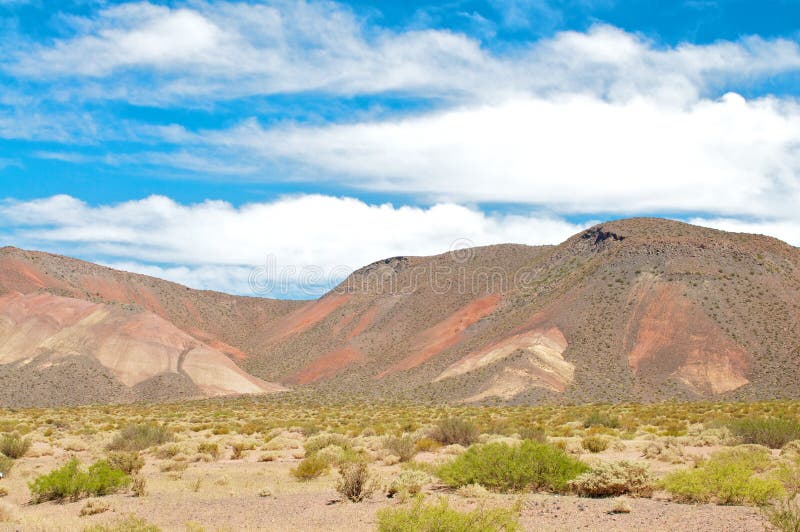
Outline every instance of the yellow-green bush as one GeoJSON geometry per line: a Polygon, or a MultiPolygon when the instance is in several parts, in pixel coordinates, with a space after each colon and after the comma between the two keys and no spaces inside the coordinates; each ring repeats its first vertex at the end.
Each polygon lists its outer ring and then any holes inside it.
{"type": "Polygon", "coordinates": [[[565,491],[569,482],[580,474],[589,470],[588,466],[552,446],[528,440],[514,446],[503,443],[490,443],[472,447],[452,461],[440,467],[436,474],[447,484],[453,488],[475,483],[494,490],[505,492],[528,489],[558,492],[565,491]]]}
{"type": "Polygon", "coordinates": [[[293,476],[299,480],[310,480],[318,477],[326,473],[329,469],[329,463],[322,457],[316,455],[312,455],[303,459],[296,468],[292,468],[290,472],[293,476]]]}
{"type": "Polygon", "coordinates": [[[673,472],[662,479],[661,485],[667,491],[671,493],[676,500],[683,502],[715,502],[719,504],[743,504],[762,505],[777,497],[783,496],[785,492],[767,450],[762,448],[736,448],[715,453],[707,460],[697,464],[695,468],[673,472]]]}
{"type": "Polygon", "coordinates": [[[487,509],[481,508],[468,512],[460,512],[449,507],[447,500],[443,498],[436,504],[425,503],[424,499],[419,497],[410,506],[399,508],[388,508],[378,511],[378,532],[446,532],[450,531],[467,532],[515,532],[521,530],[515,511],[503,509],[487,509]]]}
{"type": "Polygon", "coordinates": [[[38,503],[51,500],[76,500],[90,496],[101,496],[116,492],[130,484],[130,476],[119,470],[112,468],[107,461],[103,460],[93,463],[86,472],[81,468],[78,460],[73,458],[63,466],[37,478],[29,484],[34,503],[38,503]]]}

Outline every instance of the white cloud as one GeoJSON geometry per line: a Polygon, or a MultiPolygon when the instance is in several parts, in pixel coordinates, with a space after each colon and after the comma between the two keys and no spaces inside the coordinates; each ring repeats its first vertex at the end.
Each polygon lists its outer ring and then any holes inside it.
{"type": "Polygon", "coordinates": [[[161,195],[112,205],[92,207],[70,196],[58,196],[32,201],[3,201],[0,205],[0,228],[11,234],[13,244],[25,247],[44,247],[50,251],[62,249],[87,257],[104,257],[105,262],[149,274],[154,274],[198,287],[247,292],[246,277],[255,267],[266,266],[269,257],[271,277],[285,276],[290,289],[296,291],[311,273],[321,272],[322,278],[338,281],[347,273],[370,262],[394,255],[429,255],[447,251],[453,242],[466,240],[476,245],[509,242],[533,244],[556,243],[584,227],[555,218],[534,214],[524,216],[490,215],[455,204],[441,204],[423,208],[387,204],[371,205],[355,199],[315,195],[305,195],[234,207],[218,200],[183,206],[161,195]]]}
{"type": "Polygon", "coordinates": [[[404,119],[346,125],[263,129],[253,120],[226,132],[209,132],[197,138],[225,148],[237,147],[270,160],[288,160],[304,168],[300,177],[343,181],[356,188],[426,195],[446,202],[513,202],[540,205],[560,212],[607,213],[699,212],[759,216],[794,215],[800,200],[800,105],[772,98],[749,100],[730,93],[719,100],[701,100],[690,106],[666,105],[645,97],[618,104],[587,96],[518,99],[501,104],[461,108],[404,119]]]}
{"type": "Polygon", "coordinates": [[[521,94],[590,93],[614,100],[648,93],[683,102],[729,80],[746,81],[800,68],[800,49],[795,41],[749,37],[736,42],[661,47],[643,37],[601,24],[585,32],[566,31],[535,42],[516,45],[501,54],[485,49],[476,38],[442,29],[391,31],[359,18],[345,6],[330,2],[276,1],[265,4],[192,2],[188,7],[172,8],[145,3],[113,5],[75,23],[75,35],[46,45],[19,41],[10,51],[4,68],[18,76],[38,79],[71,78],[85,81],[73,88],[75,97],[105,97],[154,102],[175,102],[187,98],[229,99],[245,95],[320,91],[344,95],[400,91],[455,100],[466,98],[495,99],[521,94]],[[123,74],[137,72],[148,74],[143,80],[123,74]]]}

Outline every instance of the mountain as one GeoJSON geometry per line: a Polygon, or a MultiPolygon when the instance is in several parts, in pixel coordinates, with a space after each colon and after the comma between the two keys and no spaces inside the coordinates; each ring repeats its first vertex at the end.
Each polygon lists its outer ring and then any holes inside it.
{"type": "Polygon", "coordinates": [[[628,219],[601,224],[579,233],[558,246],[531,247],[514,245],[490,246],[427,258],[397,257],[377,262],[358,271],[328,295],[281,318],[252,338],[243,366],[253,374],[291,386],[310,386],[325,394],[370,393],[385,397],[516,403],[651,400],[754,399],[800,397],[800,250],[770,237],[722,232],[662,219],[628,219]]]}
{"type": "Polygon", "coordinates": [[[124,272],[61,256],[6,247],[0,250],[0,404],[22,406],[162,400],[248,393],[268,393],[286,390],[283,386],[263,381],[244,372],[235,362],[248,356],[238,347],[250,330],[268,323],[302,304],[297,302],[240,297],[208,291],[200,291],[150,277],[124,272]]]}
{"type": "Polygon", "coordinates": [[[117,401],[276,391],[282,386],[334,398],[366,394],[381,398],[464,402],[507,403],[731,399],[750,400],[800,396],[800,250],[770,237],[722,232],[668,220],[639,218],[604,223],[581,232],[558,246],[501,245],[463,250],[432,257],[391,257],[363,267],[318,301],[302,302],[247,298],[196,290],[55,255],[8,248],[0,250],[0,396],[2,404],[22,404],[24,393],[5,382],[36,383],[38,403],[117,401]],[[62,390],[75,374],[98,384],[90,392],[68,394],[62,390]]]}

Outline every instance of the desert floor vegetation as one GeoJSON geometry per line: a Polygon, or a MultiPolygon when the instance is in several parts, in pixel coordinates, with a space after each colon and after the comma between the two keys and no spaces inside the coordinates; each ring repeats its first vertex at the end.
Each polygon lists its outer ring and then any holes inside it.
{"type": "Polygon", "coordinates": [[[690,518],[702,529],[791,530],[800,520],[797,497],[800,487],[800,439],[797,435],[798,402],[688,404],[682,403],[515,407],[325,402],[317,398],[286,395],[278,398],[245,398],[160,404],[9,410],[0,412],[0,459],[2,506],[0,529],[129,530],[306,529],[335,530],[526,530],[587,527],[614,530],[648,527],[679,529],[690,518]]]}

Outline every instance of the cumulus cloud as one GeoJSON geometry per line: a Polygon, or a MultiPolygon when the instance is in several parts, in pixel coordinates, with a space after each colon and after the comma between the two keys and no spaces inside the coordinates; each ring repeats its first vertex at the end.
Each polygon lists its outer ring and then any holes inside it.
{"type": "Polygon", "coordinates": [[[281,281],[292,294],[305,290],[315,296],[358,267],[382,258],[398,255],[426,255],[446,252],[456,241],[461,248],[466,241],[475,246],[506,242],[534,244],[557,243],[585,226],[542,215],[490,215],[458,205],[444,203],[425,208],[366,203],[352,198],[311,195],[287,197],[266,203],[252,203],[237,208],[220,200],[184,205],[162,196],[104,206],[92,206],[66,195],[30,201],[6,200],[0,204],[0,227],[16,245],[52,250],[65,249],[84,257],[99,257],[104,263],[148,274],[153,274],[193,286],[246,293],[248,275],[257,267],[273,281],[281,281]]]}

